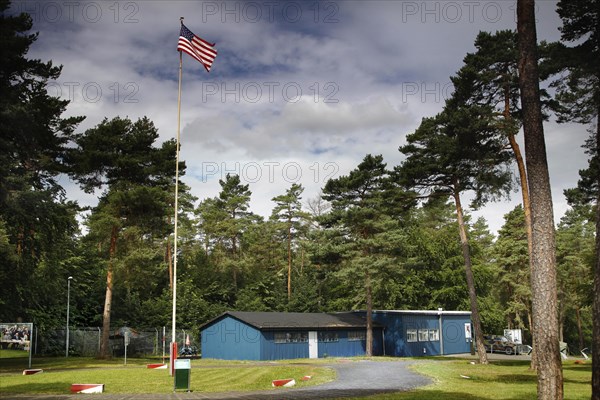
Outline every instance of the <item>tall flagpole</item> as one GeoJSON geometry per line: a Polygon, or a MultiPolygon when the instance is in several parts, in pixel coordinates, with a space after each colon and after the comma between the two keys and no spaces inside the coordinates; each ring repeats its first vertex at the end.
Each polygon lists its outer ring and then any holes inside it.
{"type": "MultiPolygon", "coordinates": [[[[178,94],[177,126],[176,143],[176,165],[175,186],[174,217],[174,241],[173,264],[173,286],[172,290],[173,294],[172,307],[172,336],[170,360],[170,374],[173,375],[174,371],[174,365],[177,354],[176,325],[176,309],[177,287],[177,254],[178,232],[178,188],[180,148],[180,124],[181,102],[182,72],[182,52],[180,49],[178,94]]],[[[181,24],[183,24],[183,17],[180,17],[181,24]]]]}

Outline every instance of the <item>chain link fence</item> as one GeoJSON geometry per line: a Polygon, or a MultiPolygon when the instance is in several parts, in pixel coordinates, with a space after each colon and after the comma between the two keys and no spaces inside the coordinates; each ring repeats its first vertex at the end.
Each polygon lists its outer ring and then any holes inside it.
{"type": "MultiPolygon", "coordinates": [[[[171,338],[171,332],[162,329],[146,330],[138,330],[126,327],[111,328],[109,339],[109,346],[114,357],[122,357],[125,352],[125,336],[129,337],[129,343],[127,347],[127,355],[133,357],[168,355],[171,338]]],[[[86,356],[93,357],[99,354],[102,332],[100,327],[74,327],[69,329],[69,355],[76,356],[86,356]]],[[[33,338],[34,343],[34,354],[41,355],[65,355],[66,349],[66,329],[52,329],[36,332],[33,338]]],[[[192,333],[182,330],[177,332],[177,340],[181,348],[185,346],[188,336],[193,343],[192,333]]]]}

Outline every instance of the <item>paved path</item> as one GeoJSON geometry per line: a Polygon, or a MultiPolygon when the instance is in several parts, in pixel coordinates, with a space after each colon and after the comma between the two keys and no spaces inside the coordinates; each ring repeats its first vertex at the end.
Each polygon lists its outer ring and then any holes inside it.
{"type": "MultiPolygon", "coordinates": [[[[85,396],[87,398],[103,400],[114,400],[203,399],[219,400],[226,399],[260,400],[265,399],[307,399],[344,398],[366,396],[375,394],[410,390],[431,383],[430,379],[411,371],[407,367],[413,361],[369,361],[365,360],[319,366],[328,366],[337,370],[337,380],[321,385],[303,388],[282,388],[273,390],[250,392],[206,393],[194,392],[190,393],[182,392],[167,394],[100,394],[85,396]]],[[[73,395],[20,395],[15,397],[3,396],[3,400],[11,398],[21,400],[73,400],[73,395]]],[[[84,396],[79,394],[78,398],[84,396]]]]}

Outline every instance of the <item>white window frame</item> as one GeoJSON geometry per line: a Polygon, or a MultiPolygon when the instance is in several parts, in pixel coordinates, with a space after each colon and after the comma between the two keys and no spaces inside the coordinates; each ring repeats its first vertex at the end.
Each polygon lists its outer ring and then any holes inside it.
{"type": "Polygon", "coordinates": [[[417,329],[407,329],[406,334],[406,341],[409,342],[417,342],[418,337],[417,334],[417,329]]]}
{"type": "Polygon", "coordinates": [[[421,342],[429,341],[429,336],[428,329],[418,329],[418,341],[421,342]]]}
{"type": "Polygon", "coordinates": [[[429,332],[429,341],[439,341],[439,329],[430,329],[429,332]]]}
{"type": "Polygon", "coordinates": [[[320,331],[318,335],[318,341],[321,342],[337,342],[339,341],[339,337],[338,332],[332,331],[320,331]]]}
{"type": "Polygon", "coordinates": [[[348,331],[348,341],[361,341],[366,340],[366,331],[359,330],[355,330],[353,331],[348,331]]]}
{"type": "Polygon", "coordinates": [[[285,332],[274,332],[274,343],[280,344],[293,343],[304,343],[308,342],[308,332],[300,331],[289,331],[285,332]]]}
{"type": "Polygon", "coordinates": [[[285,332],[275,332],[274,335],[274,343],[280,344],[285,343],[287,343],[287,333],[285,332]]]}

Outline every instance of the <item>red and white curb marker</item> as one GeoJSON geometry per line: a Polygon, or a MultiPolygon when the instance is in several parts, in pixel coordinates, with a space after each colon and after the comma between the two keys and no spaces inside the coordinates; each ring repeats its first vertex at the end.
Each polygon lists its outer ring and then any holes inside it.
{"type": "Polygon", "coordinates": [[[308,376],[304,376],[300,379],[303,381],[307,381],[313,378],[311,377],[313,376],[310,376],[306,375],[308,376]]]}
{"type": "Polygon", "coordinates": [[[167,364],[147,364],[147,368],[150,369],[167,369],[167,364]]]}
{"type": "Polygon", "coordinates": [[[43,370],[41,369],[25,369],[22,374],[25,375],[32,375],[43,372],[43,370]]]}
{"type": "Polygon", "coordinates": [[[72,384],[70,389],[72,393],[103,393],[104,384],[72,384]]]}
{"type": "Polygon", "coordinates": [[[272,386],[275,387],[291,387],[295,385],[296,383],[297,382],[293,379],[281,379],[277,380],[273,380],[272,382],[272,386]]]}

